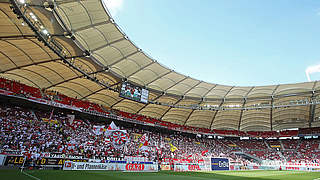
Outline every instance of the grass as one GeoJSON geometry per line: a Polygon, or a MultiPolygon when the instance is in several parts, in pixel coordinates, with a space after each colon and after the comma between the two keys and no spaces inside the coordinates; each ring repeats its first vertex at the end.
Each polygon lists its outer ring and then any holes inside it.
{"type": "MultiPolygon", "coordinates": [[[[320,172],[289,171],[232,171],[223,171],[201,172],[181,172],[163,171],[155,173],[144,173],[130,172],[108,171],[73,171],[51,170],[29,170],[25,172],[39,179],[44,180],[54,180],[56,179],[61,180],[65,179],[78,180],[83,180],[87,179],[94,180],[210,180],[208,179],[217,180],[232,180],[236,179],[243,180],[306,180],[311,180],[315,179],[320,178],[320,172]]],[[[27,180],[29,179],[31,180],[34,179],[23,174],[17,170],[0,170],[0,180],[27,180]]]]}

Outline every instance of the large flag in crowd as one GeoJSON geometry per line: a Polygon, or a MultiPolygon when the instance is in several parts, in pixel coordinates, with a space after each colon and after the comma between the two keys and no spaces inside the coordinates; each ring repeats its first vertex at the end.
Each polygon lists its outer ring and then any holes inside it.
{"type": "Polygon", "coordinates": [[[145,134],[140,138],[140,142],[139,149],[141,151],[148,151],[149,149],[149,145],[148,138],[147,134],[145,134]]]}
{"type": "Polygon", "coordinates": [[[179,149],[171,143],[169,143],[171,152],[173,152],[177,150],[179,149]]]}
{"type": "Polygon", "coordinates": [[[114,122],[112,120],[111,124],[110,124],[105,132],[106,134],[104,135],[109,136],[111,136],[114,131],[116,131],[120,130],[120,128],[116,126],[114,122]]]}
{"type": "Polygon", "coordinates": [[[110,141],[114,148],[119,149],[123,147],[125,145],[129,138],[128,134],[126,130],[120,130],[120,128],[112,121],[110,125],[109,125],[107,129],[106,126],[103,125],[99,126],[93,126],[93,131],[96,135],[100,135],[104,134],[108,139],[109,142],[105,142],[108,144],[110,141]]]}
{"type": "Polygon", "coordinates": [[[93,125],[93,130],[96,135],[100,135],[104,133],[105,131],[105,126],[103,125],[99,126],[95,125],[94,127],[93,125]]]}

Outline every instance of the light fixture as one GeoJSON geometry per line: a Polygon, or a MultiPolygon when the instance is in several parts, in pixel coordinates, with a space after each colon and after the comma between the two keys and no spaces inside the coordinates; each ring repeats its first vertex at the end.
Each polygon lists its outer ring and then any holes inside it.
{"type": "Polygon", "coordinates": [[[21,4],[25,4],[25,0],[19,0],[18,2],[21,4]]]}
{"type": "Polygon", "coordinates": [[[45,29],[43,29],[42,32],[44,35],[48,35],[50,33],[45,29]]]}

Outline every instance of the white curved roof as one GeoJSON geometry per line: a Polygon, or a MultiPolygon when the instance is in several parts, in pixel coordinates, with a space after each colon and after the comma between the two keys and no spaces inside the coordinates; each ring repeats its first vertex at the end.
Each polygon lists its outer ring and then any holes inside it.
{"type": "MultiPolygon", "coordinates": [[[[320,84],[316,81],[303,83],[262,86],[254,86],[246,87],[215,84],[204,82],[176,72],[166,67],[148,56],[128,38],[111,18],[100,0],[75,1],[71,0],[56,0],[54,11],[50,12],[40,7],[22,7],[34,13],[50,34],[62,34],[66,32],[72,32],[74,39],[69,39],[63,36],[52,36],[65,50],[66,57],[72,60],[74,64],[105,83],[115,87],[125,79],[133,83],[146,88],[150,90],[149,100],[155,103],[144,104],[121,98],[118,93],[109,89],[94,81],[87,79],[78,71],[70,67],[50,49],[37,40],[35,33],[26,25],[22,26],[20,21],[9,7],[9,2],[1,3],[0,21],[3,26],[0,30],[1,39],[0,44],[0,66],[1,76],[21,81],[27,84],[41,88],[58,91],[69,96],[79,98],[131,113],[136,113],[175,123],[199,127],[219,129],[254,130],[279,130],[287,128],[300,127],[319,126],[316,118],[320,116],[318,106],[312,110],[311,106],[290,107],[285,109],[239,110],[226,111],[220,110],[207,110],[184,108],[179,107],[194,105],[220,107],[226,106],[249,107],[258,104],[279,104],[299,99],[309,99],[317,97],[320,84]],[[84,50],[90,52],[90,57],[83,57],[84,50]]],[[[33,4],[42,4],[40,0],[32,1],[33,4]]]]}

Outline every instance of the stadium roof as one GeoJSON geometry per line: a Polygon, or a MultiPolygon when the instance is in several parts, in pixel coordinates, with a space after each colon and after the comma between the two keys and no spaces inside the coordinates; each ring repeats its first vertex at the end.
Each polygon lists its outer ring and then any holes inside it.
{"type": "Polygon", "coordinates": [[[23,83],[43,89],[54,90],[69,96],[98,103],[113,108],[132,113],[136,113],[175,123],[214,129],[231,129],[247,131],[252,130],[261,131],[278,130],[290,128],[319,126],[319,105],[297,106],[282,108],[265,108],[248,110],[244,108],[263,104],[270,105],[285,104],[297,100],[310,100],[317,97],[320,85],[317,81],[304,83],[246,87],[215,84],[204,82],[176,72],[166,67],[146,54],[125,35],[113,20],[100,0],[64,0],[48,1],[36,0],[23,2],[14,0],[10,1],[0,0],[0,75],[7,78],[17,80],[23,83]],[[145,104],[121,98],[117,90],[119,85],[125,80],[150,90],[149,100],[153,103],[145,104]],[[196,107],[240,107],[233,110],[222,110],[198,108],[189,108],[196,107]]]}

